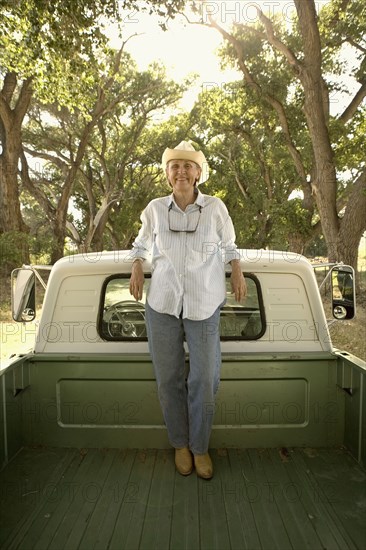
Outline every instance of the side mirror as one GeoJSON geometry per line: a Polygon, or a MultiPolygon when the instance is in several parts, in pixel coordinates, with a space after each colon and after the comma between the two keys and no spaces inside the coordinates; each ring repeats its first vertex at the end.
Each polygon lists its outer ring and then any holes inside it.
{"type": "Polygon", "coordinates": [[[339,320],[355,318],[355,282],[354,271],[351,266],[344,266],[334,266],[331,270],[331,281],[332,303],[332,307],[333,317],[339,320]]]}
{"type": "Polygon", "coordinates": [[[26,269],[22,268],[13,270],[11,275],[12,303],[12,316],[15,321],[20,322],[28,322],[33,321],[36,315],[35,292],[35,273],[30,269],[26,269]]]}

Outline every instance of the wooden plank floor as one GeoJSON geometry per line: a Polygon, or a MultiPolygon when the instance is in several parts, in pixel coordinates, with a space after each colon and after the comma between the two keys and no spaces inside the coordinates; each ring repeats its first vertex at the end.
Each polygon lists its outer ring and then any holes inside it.
{"type": "Polygon", "coordinates": [[[209,481],[199,479],[194,473],[186,478],[175,473],[172,450],[148,450],[24,448],[1,473],[0,548],[33,549],[159,549],[220,550],[231,549],[302,550],[365,549],[366,474],[345,450],[315,449],[233,449],[211,450],[216,475],[209,481]]]}

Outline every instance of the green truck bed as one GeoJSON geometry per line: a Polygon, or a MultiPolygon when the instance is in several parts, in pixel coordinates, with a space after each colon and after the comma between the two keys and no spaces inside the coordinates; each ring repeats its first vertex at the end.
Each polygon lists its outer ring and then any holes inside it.
{"type": "Polygon", "coordinates": [[[148,355],[32,355],[20,359],[0,374],[0,455],[3,468],[0,474],[0,547],[6,549],[154,549],[220,550],[231,549],[312,549],[366,549],[366,474],[364,469],[366,449],[365,364],[347,354],[309,353],[276,355],[247,353],[240,356],[224,355],[211,443],[215,477],[209,481],[197,478],[195,472],[185,478],[175,471],[173,451],[169,446],[158,402],[151,361],[148,355]]]}
{"type": "Polygon", "coordinates": [[[211,450],[215,471],[214,479],[206,482],[195,475],[183,477],[175,471],[172,450],[79,449],[34,447],[22,449],[1,474],[1,548],[78,549],[210,549],[298,549],[365,549],[366,531],[365,473],[346,449],[285,448],[269,449],[215,449],[211,450]]]}

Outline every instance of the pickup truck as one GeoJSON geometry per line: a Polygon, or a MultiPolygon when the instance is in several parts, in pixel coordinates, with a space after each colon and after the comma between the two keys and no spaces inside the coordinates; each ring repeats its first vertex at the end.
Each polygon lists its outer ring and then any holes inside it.
{"type": "MultiPolygon", "coordinates": [[[[222,309],[220,325],[222,356],[221,381],[216,401],[210,452],[214,466],[214,477],[208,481],[191,474],[185,478],[175,471],[173,450],[169,446],[157,396],[152,365],[148,350],[144,310],[145,294],[139,303],[129,295],[129,279],[132,261],[127,250],[64,257],[51,268],[46,286],[41,270],[29,265],[13,272],[13,317],[24,325],[36,316],[35,287],[41,282],[46,288],[33,351],[17,357],[0,373],[0,439],[1,483],[0,548],[39,549],[234,549],[328,549],[364,549],[366,545],[366,471],[366,362],[333,348],[322,303],[317,278],[311,263],[301,255],[288,252],[244,249],[239,252],[249,291],[245,303],[235,303],[227,277],[227,302],[222,309]]],[[[338,323],[355,315],[354,273],[350,267],[338,265],[329,268],[327,282],[332,294],[332,311],[338,323]]],[[[147,290],[151,271],[149,261],[144,262],[147,290]]]]}

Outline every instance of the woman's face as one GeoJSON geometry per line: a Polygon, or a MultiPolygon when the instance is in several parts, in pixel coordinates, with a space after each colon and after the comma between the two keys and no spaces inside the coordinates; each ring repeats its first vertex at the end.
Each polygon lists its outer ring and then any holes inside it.
{"type": "Polygon", "coordinates": [[[167,165],[166,170],[167,178],[174,191],[186,191],[193,187],[196,182],[199,181],[201,170],[199,166],[195,162],[187,160],[181,160],[170,160],[167,165]]]}

